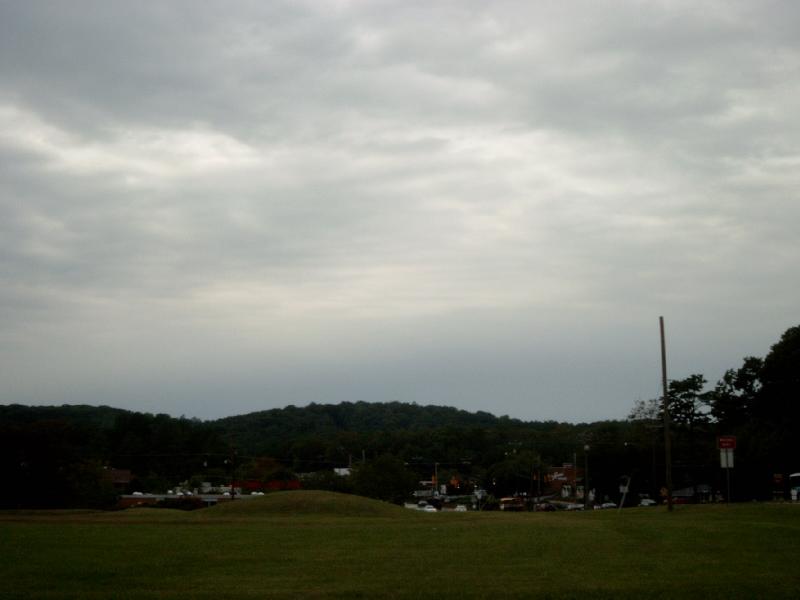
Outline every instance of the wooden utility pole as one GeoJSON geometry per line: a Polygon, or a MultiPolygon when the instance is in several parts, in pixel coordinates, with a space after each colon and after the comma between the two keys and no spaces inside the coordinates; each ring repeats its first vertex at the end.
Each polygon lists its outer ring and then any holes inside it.
{"type": "Polygon", "coordinates": [[[671,454],[670,413],[669,408],[666,357],[665,343],[664,322],[663,316],[659,316],[660,331],[662,374],[663,398],[662,406],[663,408],[665,454],[667,501],[668,511],[673,511],[673,497],[671,454]]]}

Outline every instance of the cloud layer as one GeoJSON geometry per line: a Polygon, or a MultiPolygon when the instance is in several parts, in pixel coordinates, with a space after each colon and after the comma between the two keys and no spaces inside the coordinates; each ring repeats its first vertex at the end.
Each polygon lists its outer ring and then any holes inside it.
{"type": "Polygon", "coordinates": [[[798,317],[797,265],[800,174],[800,56],[795,28],[800,10],[793,2],[712,2],[422,3],[340,2],[143,5],[107,2],[0,4],[0,396],[3,402],[49,403],[86,402],[209,417],[309,401],[394,400],[447,404],[534,419],[588,420],[623,416],[637,398],[658,395],[658,316],[666,315],[673,376],[702,372],[712,381],[749,354],[762,355],[798,317]]]}

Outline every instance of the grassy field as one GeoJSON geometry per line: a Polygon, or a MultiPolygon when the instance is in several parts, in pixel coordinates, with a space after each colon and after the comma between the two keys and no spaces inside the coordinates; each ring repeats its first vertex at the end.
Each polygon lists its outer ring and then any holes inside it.
{"type": "Polygon", "coordinates": [[[421,513],[362,498],[319,492],[284,492],[189,513],[159,509],[137,509],[115,513],[78,511],[0,512],[0,598],[169,598],[176,597],[507,598],[800,598],[800,505],[681,506],[671,515],[661,507],[580,513],[421,513]]]}

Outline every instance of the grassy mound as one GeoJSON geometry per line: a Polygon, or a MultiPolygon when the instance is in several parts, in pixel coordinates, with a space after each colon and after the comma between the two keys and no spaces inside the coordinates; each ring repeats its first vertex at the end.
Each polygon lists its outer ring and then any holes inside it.
{"type": "Polygon", "coordinates": [[[412,512],[392,504],[359,496],[326,491],[310,490],[296,490],[271,493],[261,497],[241,499],[231,502],[223,503],[200,512],[210,518],[221,517],[299,515],[342,516],[355,517],[410,517],[412,512]]]}

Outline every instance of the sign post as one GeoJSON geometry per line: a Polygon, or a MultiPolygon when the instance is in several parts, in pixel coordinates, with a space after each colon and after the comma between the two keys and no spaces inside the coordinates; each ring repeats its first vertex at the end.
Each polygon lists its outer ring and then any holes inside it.
{"type": "Polygon", "coordinates": [[[720,460],[721,468],[725,469],[726,473],[726,482],[727,486],[726,497],[726,503],[730,503],[730,471],[734,466],[734,451],[736,447],[736,436],[727,435],[718,437],[718,448],[720,451],[720,460]]]}

